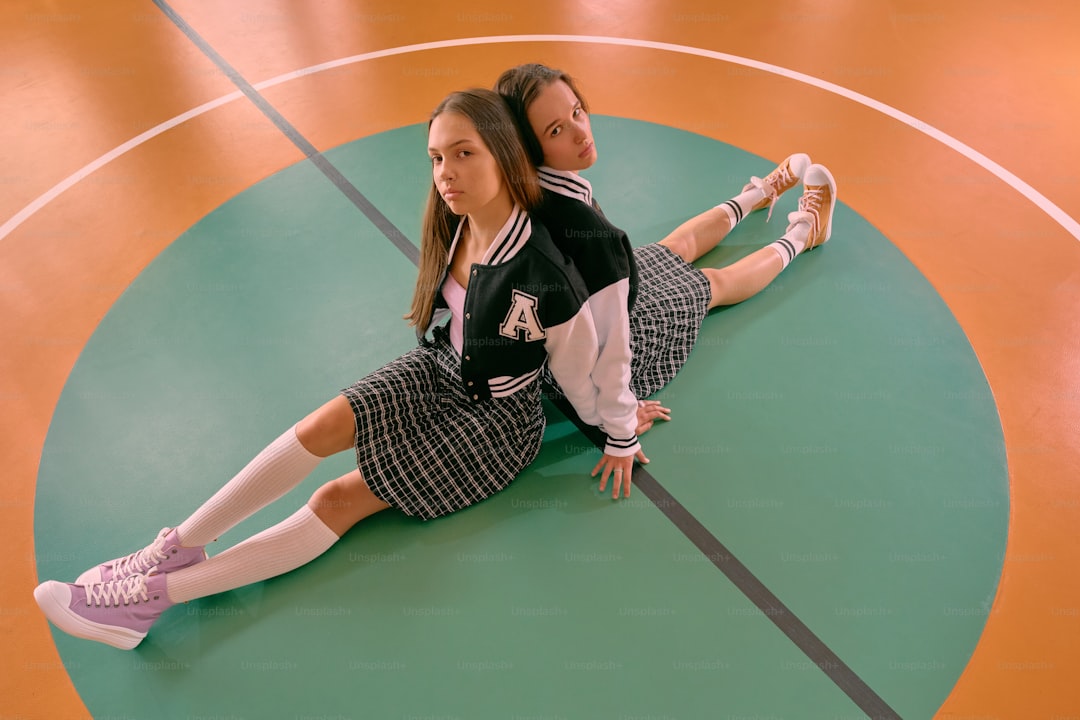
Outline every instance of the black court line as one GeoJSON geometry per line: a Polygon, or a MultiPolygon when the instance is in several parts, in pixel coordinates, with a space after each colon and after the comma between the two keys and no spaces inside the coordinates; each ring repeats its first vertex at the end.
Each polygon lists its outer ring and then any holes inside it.
{"type": "MultiPolygon", "coordinates": [[[[631,481],[726,577],[861,709],[875,720],[899,720],[900,715],[880,697],[739,560],[641,465],[635,464],[631,481]]],[[[577,427],[592,442],[601,449],[605,446],[606,438],[600,430],[581,421],[568,401],[562,396],[548,397],[577,427]]]]}
{"type": "MultiPolygon", "coordinates": [[[[900,720],[900,715],[879,696],[740,561],[642,466],[635,465],[631,480],[650,500],[727,578],[861,709],[873,720],[900,720]]],[[[397,247],[417,266],[419,259],[417,247],[376,208],[308,141],[185,21],[163,0],[152,0],[245,94],[386,236],[397,247]]],[[[599,448],[605,447],[606,438],[598,428],[584,424],[566,399],[556,395],[551,401],[599,448]]]]}
{"type": "Polygon", "coordinates": [[[383,214],[332,164],[234,68],[164,0],[153,0],[154,4],[241,90],[324,175],[416,266],[419,261],[419,249],[383,214]]]}

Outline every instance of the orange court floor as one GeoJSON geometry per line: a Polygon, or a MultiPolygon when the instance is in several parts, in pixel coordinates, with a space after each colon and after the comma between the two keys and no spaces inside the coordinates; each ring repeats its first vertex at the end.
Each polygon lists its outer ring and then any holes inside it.
{"type": "Polygon", "coordinates": [[[16,0],[0,6],[0,456],[4,470],[0,515],[8,545],[0,588],[0,719],[89,717],[31,594],[39,579],[35,554],[35,493],[42,451],[64,385],[94,331],[127,287],[175,239],[224,202],[306,156],[242,88],[252,89],[319,151],[418,122],[452,89],[490,85],[502,68],[537,59],[569,70],[588,91],[592,113],[682,129],[773,160],[800,149],[829,162],[844,203],[886,236],[936,290],[966,335],[990,386],[1004,437],[1009,483],[1008,539],[996,592],[971,658],[935,718],[1080,718],[1080,483],[1080,132],[1080,53],[1076,49],[1080,5],[1049,0],[936,3],[918,1],[725,3],[699,1],[563,0],[531,4],[476,0],[463,4],[377,0],[237,0],[223,4],[187,0],[16,0]]]}

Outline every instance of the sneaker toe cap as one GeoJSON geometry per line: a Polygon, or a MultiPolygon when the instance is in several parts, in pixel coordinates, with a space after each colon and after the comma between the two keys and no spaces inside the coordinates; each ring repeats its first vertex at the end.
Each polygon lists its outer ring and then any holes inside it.
{"type": "Polygon", "coordinates": [[[835,188],[835,181],[831,173],[825,166],[818,164],[813,164],[808,167],[803,178],[804,185],[809,186],[829,186],[831,190],[835,188]]]}
{"type": "Polygon", "coordinates": [[[807,170],[811,164],[810,156],[804,153],[797,153],[790,156],[789,163],[789,167],[794,175],[799,178],[803,178],[807,170]]]}
{"type": "Polygon", "coordinates": [[[64,583],[53,581],[47,581],[38,585],[34,591],[35,601],[44,612],[51,617],[50,611],[55,612],[56,609],[69,607],[72,599],[70,586],[64,583]]]}

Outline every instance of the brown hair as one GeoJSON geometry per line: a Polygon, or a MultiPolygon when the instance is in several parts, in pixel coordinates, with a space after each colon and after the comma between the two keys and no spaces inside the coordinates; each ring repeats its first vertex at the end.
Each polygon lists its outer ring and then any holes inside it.
{"type": "Polygon", "coordinates": [[[553,82],[560,80],[566,83],[580,102],[585,112],[589,112],[587,102],[570,76],[562,70],[554,69],[538,63],[530,63],[517,66],[503,72],[496,82],[495,89],[507,103],[519,127],[530,158],[536,167],[543,165],[543,152],[540,142],[532,128],[527,115],[528,108],[542,91],[553,82]]]}
{"type": "MultiPolygon", "coordinates": [[[[486,89],[476,88],[451,93],[433,111],[429,120],[429,128],[436,117],[447,112],[462,114],[473,123],[484,145],[492,155],[513,201],[526,210],[532,210],[541,201],[541,192],[536,175],[523,146],[520,131],[505,102],[497,93],[486,89]]],[[[453,214],[432,180],[423,217],[419,272],[410,312],[405,316],[410,325],[426,330],[431,321],[435,296],[439,289],[438,282],[447,266],[449,251],[456,227],[453,214]]]]}

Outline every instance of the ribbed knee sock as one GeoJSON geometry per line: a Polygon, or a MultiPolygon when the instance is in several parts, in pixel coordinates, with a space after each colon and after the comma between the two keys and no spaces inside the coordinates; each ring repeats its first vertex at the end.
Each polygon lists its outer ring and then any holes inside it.
{"type": "Polygon", "coordinates": [[[297,440],[295,425],[284,433],[249,462],[247,466],[208,500],[186,520],[176,528],[181,544],[187,547],[196,547],[206,545],[249,516],[295,487],[309,475],[323,458],[312,454],[297,440]]]}
{"type": "Polygon", "coordinates": [[[302,566],[319,556],[336,543],[339,538],[305,503],[296,513],[274,526],[209,559],[190,567],[168,573],[166,577],[166,588],[169,598],[175,603],[183,602],[233,589],[276,576],[302,566]]]}

